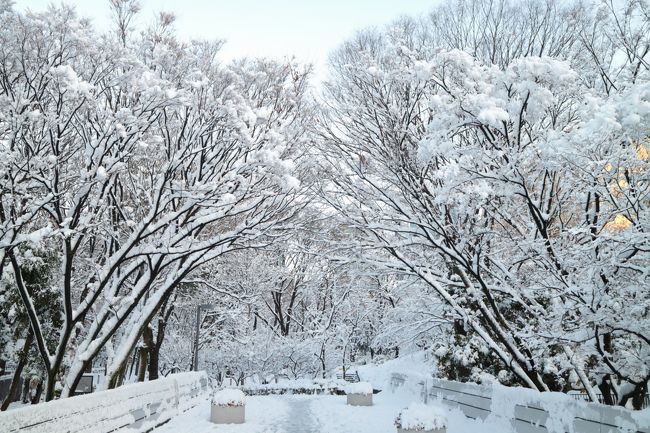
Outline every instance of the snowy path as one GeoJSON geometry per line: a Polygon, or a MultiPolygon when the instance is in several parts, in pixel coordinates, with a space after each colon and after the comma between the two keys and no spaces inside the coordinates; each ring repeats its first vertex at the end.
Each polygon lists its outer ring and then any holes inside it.
{"type": "MultiPolygon", "coordinates": [[[[154,431],[154,433],[329,433],[395,433],[396,429],[393,422],[399,411],[410,403],[406,397],[388,393],[375,394],[375,405],[371,407],[355,407],[347,406],[345,396],[278,396],[248,397],[246,408],[246,423],[241,425],[217,425],[209,422],[210,404],[206,402],[178,416],[154,431]]],[[[479,431],[483,433],[507,433],[511,430],[502,426],[492,426],[464,418],[458,411],[449,416],[449,433],[469,433],[479,431]]]]}
{"type": "Polygon", "coordinates": [[[290,402],[287,398],[267,397],[248,397],[246,407],[246,423],[241,425],[217,425],[210,422],[210,402],[207,401],[192,409],[174,418],[164,425],[154,430],[155,433],[280,433],[288,433],[283,426],[290,412],[290,402]]]}
{"type": "Polygon", "coordinates": [[[290,408],[287,419],[285,419],[283,427],[285,433],[319,433],[318,425],[314,421],[310,407],[315,398],[314,397],[304,398],[297,396],[294,397],[288,397],[287,396],[290,408]]]}

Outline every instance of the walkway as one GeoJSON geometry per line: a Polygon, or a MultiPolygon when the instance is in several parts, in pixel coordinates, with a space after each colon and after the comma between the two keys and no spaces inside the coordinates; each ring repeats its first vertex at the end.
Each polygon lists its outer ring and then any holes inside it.
{"type": "Polygon", "coordinates": [[[292,397],[287,397],[287,402],[290,408],[288,415],[282,426],[284,432],[289,433],[319,433],[319,429],[313,418],[310,406],[316,401],[314,397],[306,397],[294,396],[292,397]]]}

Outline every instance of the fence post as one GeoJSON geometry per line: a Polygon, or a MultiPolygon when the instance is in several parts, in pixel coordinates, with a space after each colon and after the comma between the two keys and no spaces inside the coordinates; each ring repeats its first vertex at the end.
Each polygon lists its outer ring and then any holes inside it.
{"type": "Polygon", "coordinates": [[[180,398],[178,382],[174,377],[173,383],[174,385],[174,398],[175,408],[177,413],[180,413],[180,398]]]}
{"type": "Polygon", "coordinates": [[[428,379],[425,379],[424,386],[424,404],[427,404],[428,402],[428,397],[429,393],[428,390],[428,379]]]}

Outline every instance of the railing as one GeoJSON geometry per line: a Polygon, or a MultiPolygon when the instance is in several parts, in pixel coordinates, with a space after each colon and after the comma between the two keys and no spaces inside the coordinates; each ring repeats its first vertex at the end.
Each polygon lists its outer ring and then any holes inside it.
{"type": "MultiPolygon", "coordinates": [[[[568,392],[572,397],[577,400],[590,402],[590,399],[587,393],[579,392],[568,392]]],[[[641,405],[641,409],[645,409],[650,407],[650,394],[645,394],[641,405]]],[[[605,404],[604,398],[602,394],[595,394],[601,404],[605,404]]],[[[617,401],[617,396],[612,393],[611,398],[613,401],[617,401]]]]}
{"type": "Polygon", "coordinates": [[[173,375],[157,380],[128,385],[112,390],[97,392],[81,396],[62,399],[0,413],[0,429],[3,433],[26,432],[32,433],[41,432],[80,432],[109,433],[128,427],[131,433],[147,431],[166,422],[178,413],[189,409],[207,398],[209,394],[209,384],[205,372],[192,372],[173,375]]]}
{"type": "Polygon", "coordinates": [[[427,388],[427,394],[430,399],[437,399],[447,405],[459,408],[468,418],[485,419],[489,417],[496,417],[510,422],[517,433],[596,433],[627,432],[650,433],[650,426],[647,421],[640,418],[637,413],[622,408],[578,401],[569,395],[560,393],[544,393],[522,388],[511,388],[499,385],[480,385],[436,379],[430,379],[427,388]]]}
{"type": "MultiPolygon", "coordinates": [[[[0,401],[4,400],[8,396],[9,392],[13,379],[13,371],[0,377],[0,401]]],[[[23,387],[23,377],[21,376],[19,380],[19,386],[16,387],[14,393],[11,397],[11,401],[19,401],[23,387]]]]}
{"type": "Polygon", "coordinates": [[[359,373],[355,371],[354,373],[346,373],[344,376],[343,373],[337,373],[336,377],[340,380],[344,380],[348,382],[357,383],[355,382],[360,382],[360,378],[358,374],[359,373]]]}

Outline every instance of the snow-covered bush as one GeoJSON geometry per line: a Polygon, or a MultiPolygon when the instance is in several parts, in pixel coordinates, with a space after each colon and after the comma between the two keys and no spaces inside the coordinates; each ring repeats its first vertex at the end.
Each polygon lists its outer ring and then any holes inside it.
{"type": "Polygon", "coordinates": [[[352,383],[347,386],[345,390],[347,394],[357,394],[368,395],[373,393],[373,388],[371,384],[367,382],[358,382],[356,383],[352,383]]]}
{"type": "Polygon", "coordinates": [[[251,384],[245,385],[240,388],[244,391],[246,395],[295,394],[337,394],[346,389],[347,382],[336,379],[298,379],[296,380],[281,380],[276,383],[275,382],[264,384],[251,384]]]}
{"type": "Polygon", "coordinates": [[[421,403],[413,403],[401,411],[395,421],[395,425],[399,428],[407,430],[422,431],[441,429],[447,427],[447,417],[446,413],[441,407],[431,406],[421,403]]]}
{"type": "Polygon", "coordinates": [[[245,403],[245,395],[241,390],[237,389],[223,389],[216,392],[212,399],[212,404],[220,406],[243,406],[245,403]]]}

